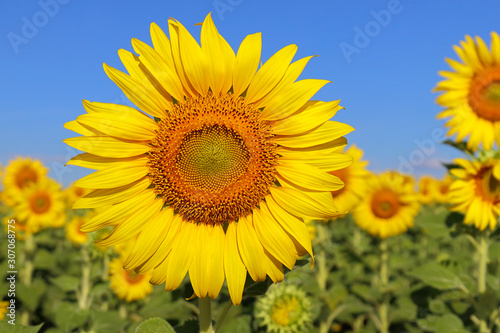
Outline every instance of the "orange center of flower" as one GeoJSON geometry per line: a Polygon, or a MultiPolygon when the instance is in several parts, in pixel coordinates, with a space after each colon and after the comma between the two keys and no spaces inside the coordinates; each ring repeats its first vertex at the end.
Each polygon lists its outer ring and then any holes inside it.
{"type": "Polygon", "coordinates": [[[123,275],[128,284],[134,285],[139,283],[144,279],[145,275],[140,275],[138,274],[134,271],[127,271],[123,269],[123,275]]]}
{"type": "Polygon", "coordinates": [[[372,198],[371,204],[371,208],[374,215],[380,218],[384,219],[388,219],[395,215],[399,210],[401,205],[399,200],[398,195],[389,189],[382,189],[375,193],[372,198]]]}
{"type": "Polygon", "coordinates": [[[51,196],[44,192],[37,192],[32,195],[32,196],[29,201],[32,211],[37,214],[41,214],[45,213],[50,209],[51,203],[51,196]]]}
{"type": "Polygon", "coordinates": [[[329,171],[328,173],[338,177],[340,180],[344,182],[344,187],[336,191],[332,191],[332,196],[335,197],[339,196],[340,194],[344,192],[344,191],[348,185],[349,174],[348,167],[346,168],[340,169],[332,171],[329,171]]]}
{"type": "Polygon", "coordinates": [[[15,179],[16,184],[18,188],[24,188],[27,184],[32,183],[37,181],[38,179],[37,173],[31,167],[27,166],[23,166],[17,173],[15,179]]]}
{"type": "Polygon", "coordinates": [[[149,177],[155,192],[168,206],[188,220],[204,223],[223,223],[236,220],[240,217],[247,215],[256,207],[269,192],[269,188],[275,180],[276,148],[270,126],[264,123],[259,117],[260,111],[245,104],[243,99],[230,94],[215,96],[210,92],[205,96],[200,96],[175,105],[173,109],[166,118],[160,120],[156,137],[151,142],[152,149],[148,154],[149,177]]]}
{"type": "Polygon", "coordinates": [[[500,67],[494,67],[492,68],[487,68],[483,71],[479,73],[471,80],[468,99],[469,99],[469,104],[477,115],[482,118],[491,121],[500,121],[500,67]]]}
{"type": "Polygon", "coordinates": [[[477,194],[487,201],[490,201],[496,204],[496,203],[500,202],[500,180],[496,179],[493,175],[493,167],[485,167],[478,172],[476,180],[476,190],[477,194]]]}

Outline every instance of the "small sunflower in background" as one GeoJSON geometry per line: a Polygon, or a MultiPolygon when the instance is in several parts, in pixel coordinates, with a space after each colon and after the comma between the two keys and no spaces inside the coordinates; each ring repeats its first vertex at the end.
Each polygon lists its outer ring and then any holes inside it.
{"type": "Polygon", "coordinates": [[[344,168],[328,172],[334,175],[344,182],[344,187],[338,190],[331,192],[334,198],[334,202],[339,212],[347,212],[353,209],[360,201],[366,189],[366,181],[370,175],[370,173],[366,168],[368,164],[368,161],[362,161],[363,154],[363,150],[354,145],[350,145],[349,149],[344,149],[346,154],[351,157],[352,157],[353,161],[351,165],[344,168]]]}
{"type": "Polygon", "coordinates": [[[8,301],[0,301],[0,321],[3,320],[8,311],[7,307],[9,306],[10,302],[8,301]]]}
{"type": "Polygon", "coordinates": [[[453,46],[461,61],[445,59],[454,71],[442,71],[438,73],[446,79],[438,83],[435,90],[444,92],[437,98],[437,102],[446,108],[437,118],[450,118],[445,125],[449,128],[448,135],[456,135],[456,142],[463,141],[468,135],[467,146],[474,151],[482,144],[484,150],[490,150],[495,142],[500,143],[500,38],[496,32],[491,32],[490,50],[480,37],[465,36],[465,40],[460,42],[460,46],[453,46]]]}
{"type": "Polygon", "coordinates": [[[17,157],[16,159],[10,161],[8,165],[5,167],[5,171],[3,179],[3,188],[2,199],[8,206],[12,206],[15,202],[23,189],[32,183],[36,183],[47,177],[47,170],[39,160],[28,158],[17,157]]]}
{"type": "Polygon", "coordinates": [[[470,161],[463,159],[457,159],[453,162],[462,168],[455,168],[450,170],[450,173],[457,178],[451,183],[448,195],[448,201],[451,205],[450,210],[465,213],[464,223],[474,225],[478,230],[483,230],[489,227],[492,231],[497,224],[497,220],[500,214],[500,159],[489,159],[483,162],[477,161],[470,161]]]}
{"type": "Polygon", "coordinates": [[[282,284],[278,284],[270,287],[267,293],[258,299],[256,303],[254,313],[256,318],[259,322],[259,326],[266,326],[266,332],[285,333],[295,333],[306,332],[308,328],[312,326],[311,300],[306,295],[306,293],[297,286],[282,284]]]}
{"type": "Polygon", "coordinates": [[[367,184],[368,189],[361,203],[354,209],[353,214],[355,221],[359,227],[365,230],[374,236],[377,236],[383,239],[392,236],[406,232],[408,228],[413,226],[414,218],[418,212],[419,206],[417,195],[414,190],[413,181],[409,181],[407,177],[394,172],[387,172],[377,176],[371,176],[367,184]]]}
{"type": "Polygon", "coordinates": [[[73,245],[78,246],[85,244],[89,240],[88,234],[80,230],[81,226],[85,223],[86,219],[87,218],[79,216],[75,216],[65,225],[66,238],[71,241],[73,245]]]}
{"type": "Polygon", "coordinates": [[[65,194],[63,195],[70,206],[72,205],[78,200],[83,197],[90,192],[89,190],[76,186],[72,184],[62,192],[65,194]]]}
{"type": "Polygon", "coordinates": [[[62,192],[59,184],[49,178],[45,178],[35,183],[30,183],[24,187],[17,197],[13,208],[14,214],[22,223],[29,225],[32,230],[37,230],[37,228],[54,227],[60,227],[64,225],[66,217],[64,212],[65,208],[62,192]]]}
{"type": "Polygon", "coordinates": [[[443,179],[439,180],[438,179],[434,185],[435,187],[435,198],[437,202],[443,204],[448,203],[448,195],[453,179],[450,175],[446,175],[443,179]]]}
{"type": "Polygon", "coordinates": [[[418,184],[418,199],[420,203],[425,204],[431,204],[435,201],[436,197],[436,192],[435,194],[437,181],[435,178],[425,175],[420,178],[418,184]]]}
{"type": "Polygon", "coordinates": [[[341,107],[338,101],[309,101],[329,81],[309,79],[296,81],[312,56],[292,62],[298,46],[290,45],[280,50],[261,66],[261,33],[246,36],[236,53],[218,32],[209,13],[201,27],[201,47],[182,24],[172,18],[168,22],[170,40],[156,24],[151,25],[152,47],[136,39],[131,40],[136,55],[122,49],[118,53],[129,75],[104,64],[107,74],[137,107],[84,101],[87,113],[64,125],[82,136],[64,140],[70,146],[85,151],[67,163],[97,170],[74,184],[93,191],[75,203],[74,208],[107,208],[82,226],[82,231],[89,232],[111,225],[116,226],[111,234],[97,243],[106,247],[138,237],[124,264],[126,270],[136,270],[140,274],[153,271],[151,278],[153,284],[165,283],[165,290],[176,290],[188,272],[196,297],[216,298],[225,280],[234,305],[240,304],[247,273],[255,281],[264,281],[267,275],[276,283],[284,279],[283,265],[292,270],[297,256],[312,255],[311,239],[303,219],[327,219],[338,215],[330,192],[343,188],[343,181],[328,172],[349,166],[352,158],[337,151],[348,143],[343,136],[354,129],[350,126],[329,120],[341,107]]]}
{"type": "Polygon", "coordinates": [[[153,292],[153,287],[149,281],[152,275],[148,273],[144,274],[138,274],[133,271],[128,271],[123,269],[123,258],[115,258],[109,263],[110,275],[110,286],[119,299],[123,299],[127,302],[144,299],[153,292]]]}

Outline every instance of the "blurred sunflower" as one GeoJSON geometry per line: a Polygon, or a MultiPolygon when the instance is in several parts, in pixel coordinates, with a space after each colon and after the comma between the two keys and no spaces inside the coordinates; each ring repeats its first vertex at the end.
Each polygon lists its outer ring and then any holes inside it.
{"type": "Polygon", "coordinates": [[[414,217],[418,213],[419,205],[412,181],[408,181],[407,177],[401,175],[394,172],[387,172],[377,176],[371,177],[368,183],[368,189],[362,202],[353,210],[354,219],[359,226],[374,236],[385,238],[405,232],[409,227],[413,226],[414,217]]]}
{"type": "Polygon", "coordinates": [[[100,241],[101,245],[113,245],[140,234],[125,264],[127,270],[134,269],[140,274],[154,270],[150,281],[155,284],[165,283],[165,290],[176,289],[188,271],[195,295],[201,298],[217,296],[226,277],[233,304],[240,304],[247,271],[254,281],[263,281],[268,274],[275,283],[284,279],[283,264],[292,270],[298,255],[313,254],[308,229],[301,218],[329,218],[337,214],[330,192],[342,188],[343,182],[327,172],[349,166],[352,158],[334,151],[347,144],[344,135],[353,130],[350,126],[328,120],[340,109],[339,102],[308,101],[328,80],[296,80],[311,57],[307,57],[291,63],[297,49],[296,45],[289,45],[280,50],[259,68],[261,49],[261,33],[246,36],[236,55],[219,33],[209,14],[201,26],[201,48],[182,24],[172,19],[168,21],[170,40],[156,24],[151,25],[153,48],[135,38],[131,42],[140,57],[121,49],[118,54],[130,75],[104,65],[106,73],[142,112],[128,106],[84,101],[84,107],[89,112],[64,126],[84,136],[64,140],[70,146],[87,152],[75,157],[68,163],[98,170],[76,182],[76,186],[95,190],[75,204],[74,208],[89,208],[110,205],[108,209],[85,224],[81,230],[88,232],[110,225],[117,225],[111,235],[100,241]]]}
{"type": "Polygon", "coordinates": [[[10,302],[8,301],[0,301],[0,321],[3,320],[3,319],[8,311],[7,306],[9,306],[10,302]]]}
{"type": "Polygon", "coordinates": [[[260,326],[267,326],[266,332],[289,333],[294,333],[305,332],[311,326],[312,322],[311,301],[306,295],[304,291],[300,289],[296,286],[280,284],[271,287],[267,293],[257,300],[255,308],[255,316],[260,323],[260,326]]]}
{"type": "Polygon", "coordinates": [[[338,190],[331,192],[334,198],[334,202],[340,213],[341,212],[346,212],[352,210],[361,199],[366,189],[366,181],[370,174],[366,167],[369,163],[366,161],[360,161],[363,155],[363,151],[352,144],[345,152],[347,155],[352,157],[353,161],[352,165],[348,166],[348,167],[328,172],[340,178],[344,183],[344,187],[338,190]]]}
{"type": "Polygon", "coordinates": [[[447,175],[442,179],[434,183],[435,189],[435,197],[437,202],[443,204],[448,202],[447,200],[450,187],[451,183],[453,182],[453,178],[451,176],[447,175]]]}
{"type": "Polygon", "coordinates": [[[453,205],[449,210],[465,213],[464,224],[473,224],[477,229],[484,230],[489,226],[492,231],[497,224],[497,220],[500,214],[500,159],[490,159],[483,162],[475,161],[472,162],[464,159],[457,159],[453,162],[462,168],[451,169],[450,173],[457,178],[450,186],[448,197],[448,202],[453,205]]]}
{"type": "Polygon", "coordinates": [[[63,191],[65,199],[69,204],[70,206],[74,204],[77,200],[83,197],[90,192],[88,189],[81,188],[72,184],[70,186],[63,191]]]}
{"type": "Polygon", "coordinates": [[[4,189],[2,194],[2,198],[7,205],[10,206],[14,205],[15,201],[25,187],[32,183],[36,183],[45,178],[47,173],[47,169],[42,164],[39,160],[34,160],[30,158],[24,158],[18,157],[10,162],[5,168],[5,172],[3,180],[3,185],[4,189]]]}
{"type": "Polygon", "coordinates": [[[481,143],[486,150],[490,150],[495,142],[500,143],[500,38],[496,32],[492,32],[490,50],[481,38],[476,36],[475,40],[469,36],[465,36],[465,41],[461,41],[459,46],[454,46],[454,50],[458,55],[461,62],[450,59],[445,59],[454,71],[442,71],[438,73],[446,79],[438,83],[435,89],[437,91],[445,91],[437,98],[437,102],[447,109],[439,114],[437,118],[450,118],[446,124],[449,128],[448,135],[456,135],[457,142],[462,140],[469,135],[467,146],[475,150],[481,143]]]}
{"type": "Polygon", "coordinates": [[[437,180],[430,176],[422,176],[419,181],[418,186],[418,198],[420,203],[425,204],[430,204],[434,202],[436,195],[435,190],[436,192],[436,188],[437,180]]]}
{"type": "Polygon", "coordinates": [[[20,222],[30,226],[30,229],[35,230],[46,227],[60,227],[64,225],[66,216],[64,213],[65,208],[60,185],[47,177],[35,183],[31,183],[25,186],[16,198],[16,202],[13,208],[14,214],[20,222]]]}
{"type": "Polygon", "coordinates": [[[109,263],[110,271],[110,284],[111,288],[120,299],[123,299],[127,302],[143,299],[148,295],[152,293],[153,288],[149,281],[151,274],[147,273],[143,275],[139,275],[132,271],[127,271],[123,269],[123,260],[120,258],[115,258],[109,263]]]}
{"type": "Polygon", "coordinates": [[[80,231],[80,227],[85,223],[86,219],[80,216],[75,216],[65,225],[66,238],[72,242],[76,246],[84,244],[88,241],[88,234],[84,232],[80,231]]]}

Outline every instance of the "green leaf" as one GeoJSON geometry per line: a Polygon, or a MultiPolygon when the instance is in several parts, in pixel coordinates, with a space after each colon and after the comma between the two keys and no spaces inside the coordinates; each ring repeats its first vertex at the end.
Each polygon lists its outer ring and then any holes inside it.
{"type": "Polygon", "coordinates": [[[218,330],[218,333],[231,333],[235,332],[242,333],[250,333],[252,332],[250,322],[251,324],[251,316],[249,315],[241,315],[226,323],[218,330]]]}
{"type": "Polygon", "coordinates": [[[448,213],[446,210],[441,212],[432,214],[419,214],[415,219],[415,226],[421,227],[424,233],[428,236],[432,238],[437,238],[441,239],[445,237],[449,237],[449,230],[444,222],[448,213]]]}
{"type": "Polygon", "coordinates": [[[175,331],[169,323],[164,320],[160,318],[150,318],[141,323],[136,329],[135,332],[138,333],[175,333],[175,331]]]}
{"type": "Polygon", "coordinates": [[[459,317],[453,314],[449,313],[445,314],[437,319],[435,327],[435,333],[467,333],[468,331],[464,329],[463,324],[459,317]]]}
{"type": "Polygon", "coordinates": [[[55,256],[45,249],[41,248],[37,250],[33,260],[35,268],[40,269],[48,270],[52,270],[56,265],[56,260],[55,256]]]}
{"type": "Polygon", "coordinates": [[[253,281],[247,273],[247,276],[245,284],[243,293],[243,297],[253,297],[262,295],[266,293],[269,287],[273,284],[272,280],[268,277],[266,277],[266,280],[257,282],[253,281]]]}
{"type": "Polygon", "coordinates": [[[23,304],[29,311],[34,312],[38,306],[41,298],[46,290],[47,286],[42,280],[35,279],[30,286],[26,286],[22,284],[20,284],[16,291],[16,295],[23,304]]]}
{"type": "Polygon", "coordinates": [[[395,323],[399,322],[403,322],[412,321],[416,319],[418,309],[417,305],[408,297],[402,297],[397,300],[397,308],[393,310],[391,309],[389,313],[390,321],[395,323]]]}
{"type": "Polygon", "coordinates": [[[377,302],[380,299],[381,295],[376,288],[373,288],[367,285],[363,284],[356,284],[351,287],[352,292],[358,296],[362,299],[368,302],[373,304],[377,302]]]}
{"type": "Polygon", "coordinates": [[[489,247],[488,253],[490,261],[491,260],[500,260],[500,242],[493,242],[489,247]]]}
{"type": "Polygon", "coordinates": [[[434,299],[429,301],[429,310],[435,314],[442,314],[446,312],[447,308],[444,302],[440,299],[434,299]]]}
{"type": "Polygon", "coordinates": [[[413,270],[410,274],[411,275],[421,280],[426,284],[430,286],[440,290],[459,289],[466,291],[468,290],[458,276],[454,274],[451,270],[437,263],[430,262],[424,265],[413,270]]]}
{"type": "Polygon", "coordinates": [[[61,302],[57,307],[55,314],[55,321],[56,325],[64,331],[68,332],[76,328],[81,328],[85,322],[86,322],[90,315],[89,310],[82,310],[78,308],[77,304],[73,303],[65,302],[61,302]]]}
{"type": "Polygon", "coordinates": [[[198,333],[199,331],[199,325],[198,320],[196,320],[192,319],[185,322],[181,325],[180,326],[176,326],[175,329],[176,332],[187,333],[198,333]]]}
{"type": "Polygon", "coordinates": [[[467,154],[472,155],[475,153],[467,147],[467,145],[465,141],[457,142],[450,140],[445,140],[442,144],[448,145],[457,149],[467,154]]]}
{"type": "Polygon", "coordinates": [[[92,331],[97,333],[118,332],[127,324],[127,321],[122,319],[117,311],[99,311],[94,313],[92,320],[92,331]]]}
{"type": "Polygon", "coordinates": [[[491,314],[497,307],[497,300],[494,291],[488,289],[486,292],[479,294],[478,298],[474,305],[476,316],[480,319],[487,319],[491,314]]]}
{"type": "Polygon", "coordinates": [[[428,315],[428,316],[422,319],[418,319],[417,321],[417,325],[423,330],[428,331],[435,332],[437,324],[439,317],[435,315],[428,315]]]}
{"type": "Polygon", "coordinates": [[[11,324],[9,324],[7,319],[10,317],[6,317],[4,320],[0,321],[0,332],[19,333],[37,333],[41,329],[44,324],[43,323],[36,326],[23,326],[17,321],[21,319],[16,318],[15,325],[11,324]]]}
{"type": "Polygon", "coordinates": [[[341,302],[347,297],[348,293],[347,289],[342,285],[340,284],[334,284],[327,292],[327,304],[331,311],[333,311],[338,305],[341,302]]]}
{"type": "Polygon", "coordinates": [[[76,277],[68,275],[61,275],[59,276],[51,279],[51,282],[55,285],[61,289],[66,292],[75,290],[79,287],[80,281],[80,279],[76,277]]]}

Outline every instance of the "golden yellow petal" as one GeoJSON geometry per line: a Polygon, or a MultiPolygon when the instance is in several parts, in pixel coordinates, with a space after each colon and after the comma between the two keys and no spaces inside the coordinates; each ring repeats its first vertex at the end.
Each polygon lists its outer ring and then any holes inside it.
{"type": "Polygon", "coordinates": [[[122,158],[138,156],[143,154],[150,150],[150,147],[144,142],[120,139],[107,136],[86,136],[84,137],[76,137],[63,140],[63,142],[76,149],[100,156],[114,158],[122,158]]]}
{"type": "Polygon", "coordinates": [[[236,57],[233,75],[233,93],[237,96],[241,95],[247,88],[249,84],[253,79],[260,63],[261,47],[262,46],[261,39],[261,33],[257,33],[255,34],[249,35],[244,39],[239,48],[236,57]]]}
{"type": "Polygon", "coordinates": [[[266,278],[266,271],[264,266],[261,264],[265,262],[265,255],[262,246],[249,218],[253,218],[251,216],[247,217],[241,217],[238,222],[237,227],[237,238],[238,248],[242,261],[246,267],[250,275],[254,281],[264,281],[266,278]]]}
{"type": "Polygon", "coordinates": [[[247,271],[243,263],[239,254],[237,242],[237,228],[235,223],[229,223],[226,232],[224,251],[224,270],[231,299],[234,305],[239,305],[242,299],[242,295],[245,283],[247,271]]]}

